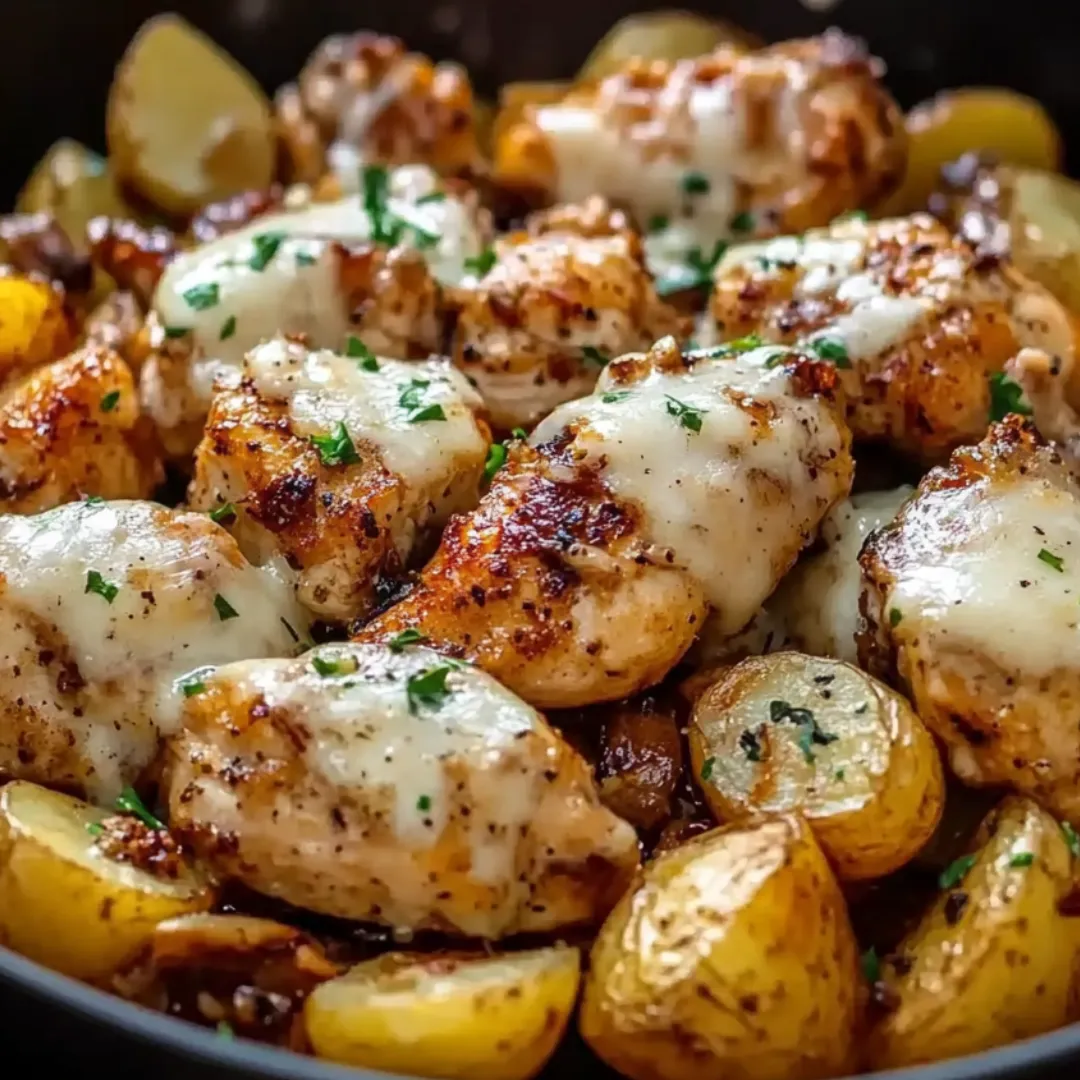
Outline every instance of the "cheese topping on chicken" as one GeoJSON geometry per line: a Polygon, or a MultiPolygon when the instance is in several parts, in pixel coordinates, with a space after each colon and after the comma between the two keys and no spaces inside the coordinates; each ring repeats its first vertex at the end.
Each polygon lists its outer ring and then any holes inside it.
{"type": "Polygon", "coordinates": [[[272,574],[248,565],[227,533],[204,516],[173,511],[150,503],[87,501],[65,505],[37,516],[0,516],[0,620],[3,626],[0,771],[46,783],[79,786],[96,799],[107,800],[154,758],[160,734],[174,731],[179,721],[186,674],[205,666],[252,656],[290,654],[308,624],[286,586],[272,574]]]}

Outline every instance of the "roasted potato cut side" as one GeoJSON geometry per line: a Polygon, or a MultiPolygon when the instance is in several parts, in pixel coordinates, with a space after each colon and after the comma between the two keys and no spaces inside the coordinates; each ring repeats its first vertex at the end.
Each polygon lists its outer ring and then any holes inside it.
{"type": "Polygon", "coordinates": [[[176,850],[159,831],[147,829],[133,818],[118,818],[78,800],[19,780],[0,789],[0,942],[18,952],[65,974],[92,981],[103,981],[152,936],[155,926],[169,917],[207,909],[215,899],[211,885],[178,857],[176,850]]]}
{"type": "Polygon", "coordinates": [[[538,1073],[561,1039],[577,994],[581,958],[575,948],[558,946],[494,957],[390,954],[359,964],[343,976],[319,986],[308,999],[304,1012],[308,1036],[317,1056],[348,1064],[409,1075],[470,1080],[523,1080],[538,1073]]]}
{"type": "Polygon", "coordinates": [[[48,282],[19,274],[0,274],[0,384],[6,382],[12,375],[27,371],[53,360],[60,359],[74,347],[74,334],[64,307],[63,295],[48,282]]]}
{"type": "Polygon", "coordinates": [[[845,1075],[852,1062],[854,1032],[861,994],[857,948],[842,893],[811,831],[802,819],[790,815],[716,829],[663,854],[646,867],[638,887],[626,895],[606,921],[593,948],[580,1017],[581,1032],[593,1051],[631,1080],[796,1080],[845,1075]]]}
{"type": "Polygon", "coordinates": [[[696,702],[689,731],[693,769],[712,811],[723,821],[739,821],[764,813],[801,812],[840,876],[846,880],[879,877],[903,865],[932,837],[945,800],[943,772],[934,740],[905,699],[851,664],[787,651],[748,659],[725,672],[696,702]]]}
{"type": "Polygon", "coordinates": [[[895,954],[881,963],[882,998],[891,1006],[876,1025],[869,1042],[870,1065],[884,1069],[918,1064],[982,1051],[1056,1028],[1071,1019],[1070,995],[1077,967],[1080,919],[1061,914],[1060,906],[1072,889],[1072,860],[1069,841],[1056,820],[1029,799],[1011,795],[989,816],[980,831],[974,853],[961,857],[941,873],[941,894],[915,930],[902,941],[895,954]]]}
{"type": "Polygon", "coordinates": [[[189,215],[206,204],[246,190],[267,188],[273,177],[276,147],[269,100],[252,77],[216,44],[177,15],[154,16],[140,28],[120,62],[107,102],[106,131],[111,163],[118,178],[156,206],[173,215],[189,215]]]}

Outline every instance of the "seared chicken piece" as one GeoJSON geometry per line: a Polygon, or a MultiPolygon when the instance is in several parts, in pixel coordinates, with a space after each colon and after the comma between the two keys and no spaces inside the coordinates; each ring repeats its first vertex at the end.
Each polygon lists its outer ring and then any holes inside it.
{"type": "Polygon", "coordinates": [[[41,368],[0,392],[0,513],[35,513],[89,494],[109,499],[148,498],[164,478],[151,425],[141,417],[132,373],[120,357],[106,348],[87,348],[41,368]]]}
{"type": "Polygon", "coordinates": [[[1077,361],[1078,322],[1052,295],[1001,258],[983,254],[926,214],[871,223],[849,218],[824,230],[731,249],[717,269],[710,313],[723,339],[753,333],[765,340],[795,343],[837,363],[848,401],[848,420],[856,439],[883,440],[926,462],[940,459],[956,446],[981,439],[995,408],[992,379],[1021,346],[1041,347],[1060,359],[1064,381],[1080,377],[1077,361]]]}
{"type": "Polygon", "coordinates": [[[357,175],[361,162],[395,165],[422,163],[447,176],[476,172],[481,165],[475,125],[472,89],[467,72],[458,63],[433,61],[421,54],[407,52],[401,40],[368,32],[327,37],[313,52],[295,84],[286,84],[276,95],[276,120],[289,180],[313,183],[331,169],[343,177],[357,175]]]}
{"type": "Polygon", "coordinates": [[[640,242],[620,212],[612,212],[604,200],[596,197],[578,206],[567,206],[531,216],[524,230],[501,237],[493,247],[491,264],[472,285],[455,290],[450,305],[458,310],[453,350],[454,360],[481,391],[496,428],[531,427],[557,405],[589,393],[607,360],[627,352],[644,349],[663,336],[687,332],[673,309],[658,299],[643,261],[640,242]]]}
{"type": "Polygon", "coordinates": [[[1015,415],[992,427],[980,445],[956,451],[947,465],[931,470],[894,522],[869,538],[860,558],[868,584],[862,603],[872,632],[859,642],[863,661],[881,671],[894,665],[920,716],[948,747],[952,769],[963,781],[975,785],[1005,785],[1036,798],[1055,813],[1080,827],[1080,485],[1057,451],[1044,443],[1029,422],[1015,415]]]}
{"type": "Polygon", "coordinates": [[[155,758],[160,735],[176,730],[184,697],[205,665],[255,656],[292,654],[308,623],[285,585],[271,573],[249,565],[229,535],[203,515],[183,513],[145,502],[87,500],[31,516],[0,516],[0,774],[77,790],[96,801],[108,802],[155,758]]]}
{"type": "Polygon", "coordinates": [[[142,371],[141,389],[145,406],[158,425],[169,452],[179,457],[189,454],[199,439],[216,379],[233,382],[246,351],[279,332],[304,336],[311,347],[341,349],[349,333],[359,336],[375,353],[403,358],[424,357],[443,350],[442,287],[463,280],[467,262],[483,250],[483,231],[477,203],[448,193],[429,169],[417,166],[393,171],[369,170],[365,193],[358,196],[267,214],[169,261],[156,287],[151,325],[156,347],[142,371]]]}
{"type": "Polygon", "coordinates": [[[205,680],[205,691],[187,699],[182,733],[171,742],[168,771],[170,824],[217,872],[301,907],[346,918],[372,920],[401,929],[434,928],[488,938],[599,921],[624,891],[638,863],[633,829],[601,805],[588,767],[535,711],[480,670],[400,640],[387,647],[351,644],[323,646],[295,660],[258,660],[224,666],[205,680]]]}
{"type": "Polygon", "coordinates": [[[235,535],[246,555],[256,563],[281,554],[295,571],[298,597],[313,613],[329,620],[345,621],[365,615],[373,604],[379,575],[399,573],[424,531],[441,527],[451,513],[475,506],[488,447],[488,429],[474,414],[482,402],[463,376],[443,361],[405,362],[377,358],[372,354],[342,356],[277,338],[252,350],[245,363],[242,385],[217,394],[196,459],[196,470],[189,497],[194,509],[214,510],[235,535]]]}
{"type": "Polygon", "coordinates": [[[855,41],[833,31],[819,38],[788,42],[749,52],[727,45],[706,56],[674,62],[632,60],[618,73],[573,89],[561,102],[527,109],[523,118],[504,126],[495,148],[495,181],[541,201],[578,201],[597,193],[631,209],[640,228],[650,227],[649,257],[656,272],[710,250],[715,242],[741,234],[768,235],[823,225],[841,212],[869,204],[894,184],[905,164],[905,136],[899,109],[878,82],[881,66],[855,41]]]}
{"type": "Polygon", "coordinates": [[[670,337],[644,355],[625,356],[606,367],[593,396],[560,407],[537,428],[528,447],[517,444],[475,513],[451,519],[439,550],[410,594],[363,630],[363,638],[384,639],[411,627],[474,661],[538,707],[570,707],[626,697],[660,680],[687,650],[711,608],[727,634],[745,625],[815,533],[822,516],[850,487],[852,468],[847,432],[831,394],[837,378],[831,365],[773,348],[738,355],[721,351],[682,354],[670,337]]]}

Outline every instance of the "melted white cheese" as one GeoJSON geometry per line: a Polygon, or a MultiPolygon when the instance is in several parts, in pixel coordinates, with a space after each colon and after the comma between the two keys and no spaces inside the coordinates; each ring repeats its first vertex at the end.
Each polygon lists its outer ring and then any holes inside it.
{"type": "Polygon", "coordinates": [[[483,402],[464,376],[445,361],[407,362],[378,358],[376,371],[366,371],[359,360],[326,350],[312,351],[278,338],[252,350],[245,366],[259,394],[266,398],[288,403],[293,432],[306,437],[331,434],[342,423],[362,456],[361,441],[375,446],[384,466],[411,487],[422,487],[434,481],[445,483],[446,460],[483,458],[487,444],[474,415],[483,402]],[[439,406],[445,419],[415,420],[421,409],[439,406]]]}
{"type": "Polygon", "coordinates": [[[1009,670],[1021,669],[1030,676],[1046,675],[1061,667],[1075,667],[1080,651],[1080,497],[1042,480],[1025,479],[988,489],[984,484],[952,489],[940,496],[924,495],[922,499],[947,500],[944,514],[930,506],[916,520],[926,531],[920,538],[917,557],[898,566],[885,602],[885,612],[897,611],[894,634],[907,639],[924,634],[934,649],[955,652],[977,650],[1009,670]]]}
{"type": "Polygon", "coordinates": [[[816,526],[819,514],[835,495],[832,478],[822,469],[807,468],[806,455],[840,453],[842,437],[827,407],[815,399],[795,397],[787,372],[764,365],[776,357],[776,348],[762,348],[735,358],[703,360],[687,373],[669,374],[654,370],[634,384],[616,388],[606,370],[593,396],[560,407],[537,428],[530,441],[539,446],[567,426],[575,430],[575,445],[616,495],[641,505],[657,561],[683,566],[701,584],[725,633],[735,633],[747,624],[775,584],[777,550],[790,550],[794,538],[816,526]],[[766,427],[754,419],[752,409],[738,406],[741,398],[775,410],[766,427]],[[685,425],[687,416],[701,420],[699,432],[685,425]]]}

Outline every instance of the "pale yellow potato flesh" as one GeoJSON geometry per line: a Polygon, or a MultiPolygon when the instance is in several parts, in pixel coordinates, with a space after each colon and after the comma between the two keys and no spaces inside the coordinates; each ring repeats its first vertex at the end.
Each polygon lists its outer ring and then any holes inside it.
{"type": "Polygon", "coordinates": [[[216,44],[177,15],[154,16],[138,30],[117,69],[107,103],[106,132],[111,164],[117,177],[159,208],[173,215],[190,215],[208,203],[245,191],[266,189],[273,179],[276,149],[269,100],[253,78],[216,44]]]}
{"type": "Polygon", "coordinates": [[[638,886],[625,896],[606,921],[592,951],[580,1016],[581,1034],[600,1058],[632,1080],[803,1080],[846,1075],[853,1064],[855,1029],[863,994],[857,948],[841,890],[807,824],[791,814],[711,831],[663,854],[645,868],[638,886]]]}
{"type": "Polygon", "coordinates": [[[345,975],[320,985],[306,1001],[304,1015],[307,1033],[316,1055],[341,1063],[397,1073],[454,1080],[524,1080],[537,1074],[557,1046],[573,1008],[579,983],[580,955],[575,948],[557,946],[494,957],[448,957],[390,954],[358,965],[345,975]]]}
{"type": "Polygon", "coordinates": [[[103,982],[152,937],[155,927],[167,918],[208,909],[214,901],[214,890],[202,876],[186,868],[175,878],[160,878],[126,863],[114,861],[103,854],[89,828],[109,816],[107,812],[72,798],[20,780],[0,788],[0,944],[64,974],[94,982],[103,982]]]}
{"type": "Polygon", "coordinates": [[[1057,1028],[1074,1017],[1073,985],[1080,953],[1080,919],[1063,915],[1058,906],[1072,889],[1073,862],[1068,842],[1057,821],[1031,800],[1013,795],[990,815],[980,832],[972,866],[959,875],[965,864],[954,864],[951,880],[914,931],[896,948],[895,959],[882,962],[881,973],[890,1006],[869,1039],[869,1064],[877,1070],[931,1062],[985,1050],[1057,1028]]]}
{"type": "Polygon", "coordinates": [[[789,652],[751,658],[725,671],[697,701],[688,730],[693,772],[713,812],[723,821],[742,821],[764,813],[801,812],[840,877],[849,881],[883,876],[907,863],[933,836],[944,802],[944,774],[934,740],[905,699],[858,668],[841,661],[789,652]]]}

